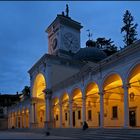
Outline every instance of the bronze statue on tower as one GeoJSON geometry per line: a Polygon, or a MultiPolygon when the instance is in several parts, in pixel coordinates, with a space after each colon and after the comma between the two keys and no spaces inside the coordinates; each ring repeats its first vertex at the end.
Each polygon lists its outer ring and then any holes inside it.
{"type": "Polygon", "coordinates": [[[69,17],[69,7],[67,3],[66,5],[66,11],[65,9],[66,13],[66,17],[69,17]]]}

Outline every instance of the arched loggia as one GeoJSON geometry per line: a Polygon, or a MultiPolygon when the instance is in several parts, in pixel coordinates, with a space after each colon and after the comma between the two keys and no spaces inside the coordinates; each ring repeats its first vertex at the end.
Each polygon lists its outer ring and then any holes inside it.
{"type": "Polygon", "coordinates": [[[70,117],[69,104],[69,97],[67,93],[65,93],[67,92],[63,93],[61,99],[62,113],[62,127],[64,128],[68,128],[70,125],[70,117]]]}
{"type": "Polygon", "coordinates": [[[72,96],[71,100],[72,98],[72,123],[73,127],[77,128],[81,128],[82,124],[82,93],[80,89],[81,88],[75,88],[72,92],[71,98],[72,96]]]}
{"type": "Polygon", "coordinates": [[[52,101],[52,107],[53,121],[53,127],[55,128],[59,128],[60,126],[60,108],[59,101],[58,97],[55,97],[52,101]]]}
{"type": "Polygon", "coordinates": [[[89,127],[96,127],[100,126],[100,102],[99,90],[98,85],[94,82],[90,82],[86,87],[85,94],[86,92],[86,120],[88,123],[89,127]]]}
{"type": "Polygon", "coordinates": [[[29,109],[27,107],[25,110],[25,128],[29,128],[29,109]]]}
{"type": "Polygon", "coordinates": [[[129,83],[128,90],[128,94],[129,96],[128,95],[129,103],[129,126],[132,127],[138,127],[140,126],[140,122],[138,121],[140,117],[140,109],[139,111],[140,105],[140,64],[137,64],[137,65],[133,67],[134,68],[130,71],[127,81],[128,79],[128,85],[129,83]]]}
{"type": "Polygon", "coordinates": [[[122,86],[123,85],[122,80],[120,76],[121,75],[119,75],[115,73],[116,74],[112,74],[108,76],[107,76],[103,84],[104,96],[104,127],[122,127],[123,125],[124,119],[123,115],[124,117],[124,92],[122,86]]]}
{"type": "Polygon", "coordinates": [[[46,105],[44,92],[43,92],[46,88],[47,84],[46,86],[45,77],[42,75],[44,74],[39,73],[36,77],[34,81],[33,90],[33,94],[32,94],[34,105],[33,103],[34,107],[34,112],[33,117],[34,115],[34,121],[35,125],[38,125],[35,127],[44,128],[44,125],[46,124],[44,124],[46,116],[45,114],[46,110],[46,105]]]}

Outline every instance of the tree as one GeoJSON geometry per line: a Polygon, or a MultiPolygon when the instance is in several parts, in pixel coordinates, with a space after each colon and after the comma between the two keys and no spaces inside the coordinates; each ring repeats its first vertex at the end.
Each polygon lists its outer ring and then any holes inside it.
{"type": "Polygon", "coordinates": [[[137,33],[136,29],[138,25],[139,24],[135,24],[133,23],[134,19],[134,18],[128,10],[127,9],[123,17],[123,21],[124,25],[121,29],[121,33],[124,32],[124,37],[123,35],[124,39],[125,40],[123,40],[125,44],[125,47],[133,43],[138,39],[136,37],[137,33]]]}
{"type": "Polygon", "coordinates": [[[96,40],[96,44],[98,48],[103,49],[103,46],[107,45],[106,44],[106,39],[104,38],[97,38],[96,40]]]}
{"type": "Polygon", "coordinates": [[[115,42],[110,39],[112,38],[108,39],[107,39],[103,37],[104,38],[97,38],[96,41],[96,46],[105,52],[106,52],[107,55],[110,55],[116,52],[117,52],[117,48],[114,43],[115,42]]]}

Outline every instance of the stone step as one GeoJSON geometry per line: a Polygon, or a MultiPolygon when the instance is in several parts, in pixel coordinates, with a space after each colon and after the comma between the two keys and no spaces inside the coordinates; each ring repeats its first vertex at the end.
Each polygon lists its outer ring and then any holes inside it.
{"type": "Polygon", "coordinates": [[[10,131],[17,132],[17,131],[22,132],[27,132],[40,133],[45,134],[47,130],[48,131],[49,131],[52,136],[55,135],[53,136],[58,136],[69,137],[79,139],[96,139],[94,140],[103,139],[107,140],[114,139],[125,140],[140,139],[140,129],[110,129],[112,128],[102,129],[97,128],[91,129],[91,128],[84,131],[82,129],[70,128],[58,128],[60,129],[56,128],[58,129],[48,129],[50,130],[44,129],[13,129],[11,130],[10,128],[10,131]]]}
{"type": "Polygon", "coordinates": [[[71,132],[70,129],[52,129],[51,132],[52,135],[63,136],[67,136],[75,138],[90,139],[105,139],[103,138],[108,139],[135,139],[133,138],[138,139],[140,139],[140,130],[130,129],[132,130],[126,129],[127,130],[123,129],[124,130],[120,129],[89,129],[85,131],[83,131],[80,129],[71,129],[71,132]]]}

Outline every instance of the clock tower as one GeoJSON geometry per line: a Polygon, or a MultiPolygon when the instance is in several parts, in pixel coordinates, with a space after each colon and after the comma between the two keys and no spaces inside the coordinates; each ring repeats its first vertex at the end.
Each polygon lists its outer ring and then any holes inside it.
{"type": "Polygon", "coordinates": [[[57,15],[57,17],[55,19],[46,30],[46,31],[48,34],[48,50],[49,54],[57,55],[61,50],[68,52],[76,53],[80,48],[80,30],[82,27],[80,23],[71,19],[69,16],[69,12],[68,5],[66,5],[66,16],[64,12],[63,11],[61,15],[57,15]]]}

